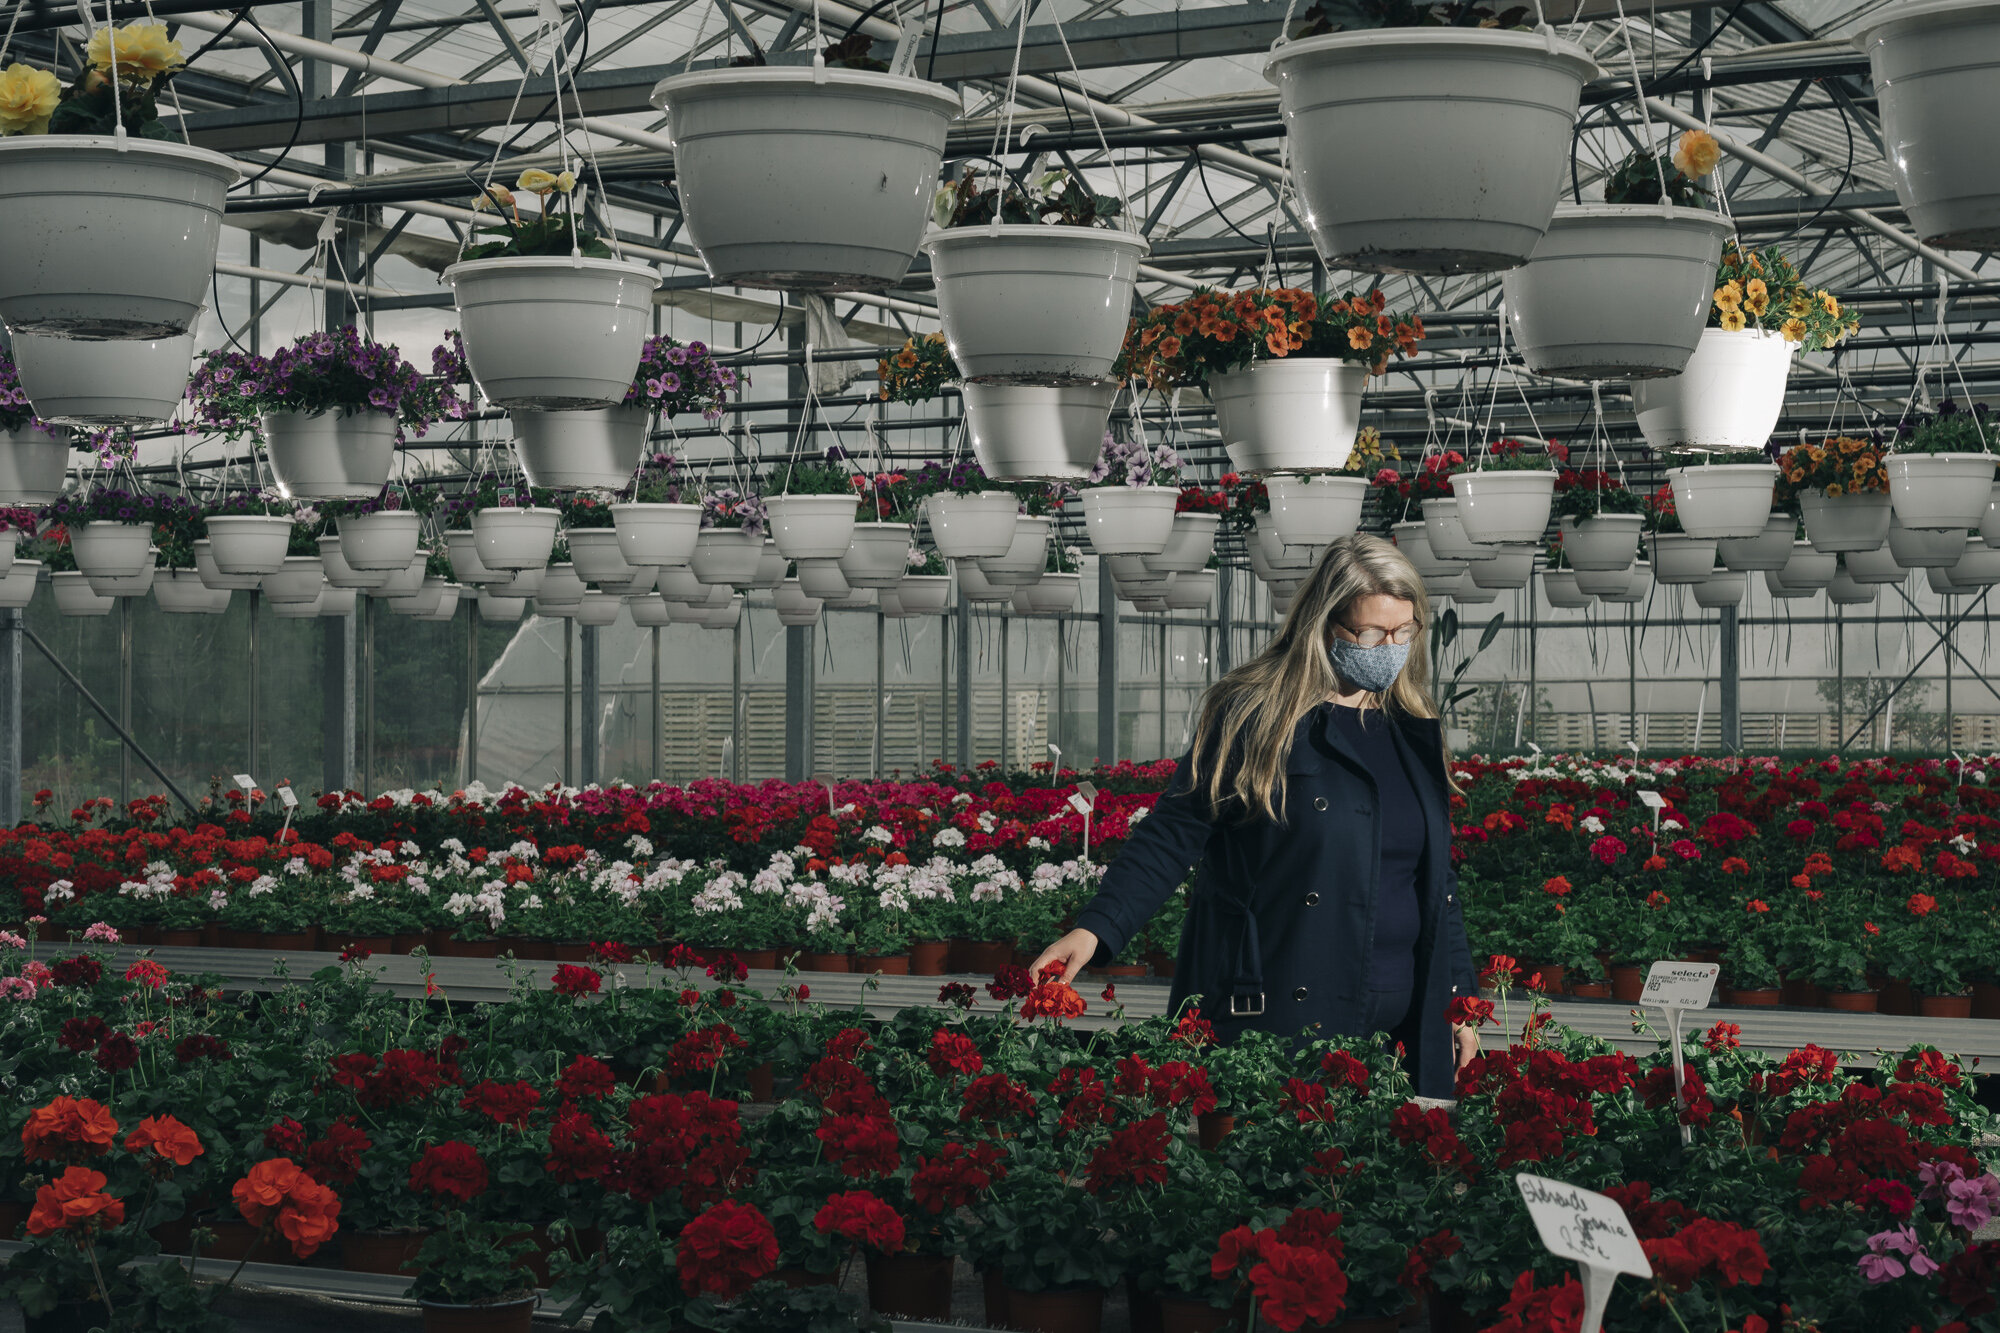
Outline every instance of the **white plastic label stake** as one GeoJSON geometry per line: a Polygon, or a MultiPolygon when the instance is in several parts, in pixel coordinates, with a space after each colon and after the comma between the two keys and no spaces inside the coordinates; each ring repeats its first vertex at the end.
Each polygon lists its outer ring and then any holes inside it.
{"type": "Polygon", "coordinates": [[[834,786],[832,779],[826,775],[814,775],[810,780],[818,783],[826,789],[830,817],[837,815],[835,803],[834,786]]]}
{"type": "MultiPolygon", "coordinates": [[[[1672,1044],[1672,1059],[1676,1094],[1675,1105],[1679,1108],[1684,1091],[1685,1071],[1682,1050],[1682,1023],[1685,1012],[1691,1009],[1704,1010],[1708,1007],[1720,970],[1719,964],[1660,961],[1651,965],[1642,995],[1643,1002],[1662,1011],[1666,1015],[1672,1044]]],[[[1692,1127],[1683,1123],[1680,1135],[1684,1144],[1692,1142],[1692,1127]]]]}
{"type": "Polygon", "coordinates": [[[1532,741],[1527,742],[1530,750],[1538,757],[1543,753],[1540,746],[1532,741]]]}
{"type": "Polygon", "coordinates": [[[1656,837],[1659,831],[1662,811],[1666,804],[1664,798],[1656,791],[1647,789],[1636,792],[1638,799],[1652,811],[1654,830],[1656,837]]]}
{"type": "Polygon", "coordinates": [[[281,846],[285,843],[290,821],[299,802],[294,790],[287,785],[277,789],[277,794],[286,811],[284,822],[278,842],[281,846]]]}
{"type": "Polygon", "coordinates": [[[1578,1263],[1586,1302],[1579,1333],[1599,1333],[1616,1275],[1623,1273],[1646,1279],[1653,1275],[1650,1263],[1620,1204],[1607,1196],[1547,1178],[1521,1172],[1515,1179],[1544,1247],[1552,1254],[1578,1263]]]}
{"type": "Polygon", "coordinates": [[[254,790],[256,784],[253,777],[247,774],[238,774],[233,777],[234,782],[243,790],[247,792],[254,790]]]}
{"type": "Polygon", "coordinates": [[[1091,803],[1081,795],[1073,793],[1068,799],[1068,804],[1079,813],[1088,816],[1092,809],[1091,803]]]}
{"type": "Polygon", "coordinates": [[[1068,803],[1083,815],[1084,823],[1081,858],[1085,864],[1089,864],[1089,839],[1091,819],[1094,808],[1094,801],[1098,791],[1093,784],[1086,781],[1077,784],[1077,789],[1068,799],[1068,803]]]}

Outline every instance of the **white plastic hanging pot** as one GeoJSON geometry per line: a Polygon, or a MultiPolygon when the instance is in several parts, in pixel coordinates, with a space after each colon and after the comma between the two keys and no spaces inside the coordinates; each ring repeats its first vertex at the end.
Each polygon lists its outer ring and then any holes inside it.
{"type": "Polygon", "coordinates": [[[1362,400],[1368,376],[1366,366],[1334,358],[1260,358],[1248,366],[1212,375],[1206,388],[1216,410],[1217,426],[1235,470],[1250,474],[1336,472],[1346,465],[1360,428],[1362,400]]]}
{"type": "MultiPolygon", "coordinates": [[[[561,513],[552,507],[492,507],[475,511],[472,517],[472,533],[481,565],[496,571],[515,571],[542,567],[548,562],[557,534],[561,513]]],[[[349,520],[342,518],[343,534],[349,520]]]]}
{"type": "Polygon", "coordinates": [[[722,606],[706,609],[700,622],[703,628],[717,630],[734,630],[740,622],[745,604],[745,598],[739,594],[732,597],[722,606]]]}
{"type": "Polygon", "coordinates": [[[798,581],[805,595],[817,600],[839,600],[847,596],[851,590],[838,559],[810,559],[797,562],[798,581]]]}
{"type": "Polygon", "coordinates": [[[163,612],[177,614],[219,614],[227,608],[233,595],[229,590],[212,590],[206,587],[195,570],[159,570],[153,583],[152,594],[163,612]]]}
{"type": "Polygon", "coordinates": [[[1081,605],[1081,575],[1076,573],[1051,573],[1045,575],[1036,584],[1014,589],[1014,603],[1017,610],[1029,614],[1057,614],[1073,612],[1081,605]]]}
{"type": "Polygon", "coordinates": [[[1004,224],[969,226],[934,232],[921,245],[930,258],[941,324],[954,361],[965,381],[1050,386],[1093,383],[1109,378],[1124,343],[1139,264],[1151,247],[1136,232],[1061,225],[1004,224]]]}
{"type": "MultiPolygon", "coordinates": [[[[1268,477],[1269,521],[1285,544],[1322,546],[1354,533],[1359,528],[1370,483],[1364,478],[1344,476],[1313,476],[1281,474],[1268,477]]],[[[1185,515],[1181,517],[1205,517],[1213,527],[1214,516],[1185,515]]],[[[1205,554],[1197,569],[1207,564],[1205,554]]]]}
{"type": "Polygon", "coordinates": [[[1774,512],[1769,514],[1761,531],[1753,537],[1719,539],[1717,543],[1717,556],[1725,568],[1740,572],[1757,572],[1782,569],[1790,559],[1799,521],[1788,513],[1774,512]]]}
{"type": "MultiPolygon", "coordinates": [[[[354,569],[346,560],[342,548],[342,539],[336,534],[329,534],[316,540],[328,584],[335,589],[353,590],[377,587],[388,578],[391,571],[381,570],[362,571],[354,569]]],[[[455,569],[465,544],[454,543],[449,546],[455,569]]],[[[470,540],[470,532],[451,534],[470,540]]]]}
{"type": "MultiPolygon", "coordinates": [[[[1652,568],[1647,561],[1638,561],[1626,574],[1626,581],[1623,588],[1597,592],[1596,595],[1601,602],[1622,605],[1635,605],[1645,600],[1651,592],[1653,584],[1652,568]]],[[[1583,588],[1586,575],[1579,573],[1579,586],[1583,588]]]]}
{"type": "Polygon", "coordinates": [[[541,581],[535,593],[531,594],[536,599],[538,611],[545,605],[568,605],[579,601],[588,589],[569,562],[547,565],[542,572],[541,581]]]}
{"type": "Polygon", "coordinates": [[[416,613],[412,619],[435,622],[448,622],[454,619],[458,605],[465,590],[455,582],[446,582],[440,591],[439,600],[433,609],[416,613]]]}
{"type": "Polygon", "coordinates": [[[612,528],[618,532],[618,546],[630,564],[663,568],[669,564],[685,564],[694,552],[694,541],[702,530],[702,506],[698,504],[612,504],[612,528]]]}
{"type": "Polygon", "coordinates": [[[1569,157],[1582,84],[1597,75],[1597,67],[1581,48],[1550,35],[1434,27],[1383,29],[1319,36],[1278,45],[1263,73],[1277,88],[1291,146],[1292,175],[1316,249],[1330,267],[1426,273],[1487,272],[1522,264],[1548,226],[1559,178],[1569,157]]]}
{"type": "Polygon", "coordinates": [[[191,374],[194,333],[152,340],[83,340],[16,332],[11,342],[21,385],[37,417],[48,422],[96,428],[149,425],[170,419],[181,401],[191,374]]]}
{"type": "Polygon", "coordinates": [[[368,499],[380,494],[394,464],[397,423],[393,414],[368,410],[350,414],[281,412],[265,414],[259,419],[271,466],[281,492],[297,499],[368,499]]]}
{"type": "Polygon", "coordinates": [[[611,407],[623,401],[631,385],[652,318],[652,295],[660,276],[647,264],[620,260],[559,257],[502,257],[452,263],[441,278],[452,286],[469,367],[488,400],[501,407],[563,410],[611,407]]]}
{"type": "MultiPolygon", "coordinates": [[[[754,579],[747,587],[767,591],[774,589],[784,577],[787,561],[768,537],[764,541],[762,551],[754,579]]],[[[649,574],[658,572],[650,569],[649,574]]]]}
{"type": "Polygon", "coordinates": [[[1142,557],[1146,569],[1155,574],[1193,572],[1206,568],[1213,553],[1220,518],[1214,514],[1183,512],[1175,515],[1171,534],[1163,551],[1142,557]]]}
{"type": "Polygon", "coordinates": [[[972,603],[989,603],[1006,601],[1012,596],[1014,585],[999,586],[993,583],[973,558],[953,561],[954,574],[962,599],[972,603]]]}
{"type": "Polygon", "coordinates": [[[746,585],[754,580],[763,554],[761,534],[738,528],[709,528],[700,531],[689,565],[697,580],[707,585],[746,585]]]}
{"type": "Polygon", "coordinates": [[[1429,546],[1426,523],[1421,519],[1394,523],[1391,528],[1394,543],[1426,582],[1437,579],[1451,578],[1465,571],[1468,562],[1443,559],[1437,556],[1429,546]]]}
{"type": "Polygon", "coordinates": [[[1990,130],[2000,119],[2000,5],[1991,0],[1932,0],[1880,8],[1855,41],[1868,54],[1879,107],[1884,155],[1896,193],[1920,238],[1946,249],[1990,250],[2000,246],[2000,143],[1990,130]]]}
{"type": "Polygon", "coordinates": [[[2000,584],[2000,548],[1991,547],[1982,539],[1969,539],[1958,562],[1950,568],[1952,582],[1963,586],[1986,587],[2000,584]]]}
{"type": "Polygon", "coordinates": [[[1743,601],[1746,591],[1746,576],[1742,572],[1723,570],[1713,572],[1706,578],[1691,585],[1694,599],[1699,606],[1706,608],[1719,608],[1739,606],[1743,601]]]}
{"type": "Polygon", "coordinates": [[[1721,538],[1754,538],[1762,533],[1770,514],[1778,468],[1774,464],[1756,463],[1693,466],[1670,469],[1667,474],[1673,493],[1676,513],[1685,531],[1694,536],[1721,538]]]}
{"type": "Polygon", "coordinates": [[[1458,579],[1448,594],[1455,605],[1485,605],[1495,603],[1498,599],[1500,590],[1479,587],[1474,581],[1472,573],[1469,571],[1458,579]]]}
{"type": "Polygon", "coordinates": [[[564,534],[576,573],[586,582],[604,587],[619,584],[629,584],[638,572],[625,557],[615,528],[570,529],[564,534]]]}
{"type": "Polygon", "coordinates": [[[1631,388],[1637,423],[1646,440],[1656,450],[1762,451],[1781,415],[1795,345],[1775,332],[1751,328],[1734,331],[1704,326],[1694,352],[1679,375],[1634,381],[1631,388]]]}
{"type": "Polygon", "coordinates": [[[1621,596],[1633,581],[1635,565],[1622,570],[1581,570],[1573,571],[1575,586],[1580,593],[1609,600],[1621,596]]]}
{"type": "Polygon", "coordinates": [[[1314,545],[1292,545],[1285,543],[1274,526],[1263,516],[1253,532],[1251,539],[1262,546],[1265,562],[1276,576],[1302,579],[1312,571],[1325,551],[1325,547],[1314,545]]]}
{"type": "Polygon", "coordinates": [[[1017,520],[1013,542],[1005,555],[979,558],[972,562],[992,587],[1008,589],[1036,582],[1044,571],[1052,522],[1050,518],[1022,515],[1017,520]]]}
{"type": "Polygon", "coordinates": [[[1458,514],[1458,501],[1455,496],[1428,496],[1422,501],[1421,510],[1430,549],[1438,558],[1461,561],[1486,560],[1495,557],[1495,548],[1473,542],[1466,535],[1458,514]]]}
{"type": "Polygon", "coordinates": [[[817,622],[821,608],[821,599],[808,595],[795,577],[782,580],[773,593],[774,603],[782,623],[789,625],[807,625],[817,622]]]}
{"type": "Polygon", "coordinates": [[[367,590],[367,595],[373,598],[392,600],[411,597],[420,591],[426,581],[427,554],[419,551],[404,568],[392,572],[380,587],[367,590]]]}
{"type": "Polygon", "coordinates": [[[495,581],[486,589],[497,596],[533,598],[540,594],[548,572],[546,566],[516,571],[512,578],[495,581]]]}
{"type": "Polygon", "coordinates": [[[1012,544],[1014,525],[1019,509],[1018,497],[1007,491],[933,493],[923,502],[932,540],[939,554],[951,560],[1005,554],[1012,544]]]}
{"type": "Polygon", "coordinates": [[[574,612],[574,617],[579,626],[601,628],[614,624],[624,603],[618,594],[601,591],[588,591],[580,600],[574,612]]]}
{"type": "Polygon", "coordinates": [[[318,555],[308,556],[289,556],[284,559],[280,570],[265,575],[262,581],[262,593],[271,602],[294,602],[311,601],[317,598],[324,583],[324,568],[318,555]]]}
{"type": "Polygon", "coordinates": [[[788,559],[838,559],[847,554],[852,541],[858,514],[858,496],[849,493],[826,495],[773,495],[765,498],[767,527],[781,555],[788,559]]]}
{"type": "Polygon", "coordinates": [[[422,520],[418,514],[405,510],[379,510],[372,513],[341,514],[335,522],[341,540],[343,558],[352,569],[359,571],[396,571],[406,568],[418,549],[422,520]]]}
{"type": "Polygon", "coordinates": [[[16,430],[0,430],[0,505],[41,506],[53,502],[62,492],[69,455],[69,432],[63,428],[47,429],[31,424],[16,430]]]}
{"type": "Polygon", "coordinates": [[[1112,486],[1088,486],[1080,493],[1085,527],[1092,549],[1100,555],[1157,555],[1164,551],[1173,533],[1179,489],[1171,486],[1112,486]]]}
{"type": "Polygon", "coordinates": [[[346,618],[355,614],[360,593],[355,589],[328,587],[323,589],[319,603],[318,615],[322,618],[346,618]]]}
{"type": "Polygon", "coordinates": [[[1644,521],[1643,516],[1634,514],[1601,513],[1586,519],[1562,518],[1558,524],[1565,557],[1571,569],[1597,571],[1625,570],[1636,559],[1639,541],[1644,521]]]}
{"type": "Polygon", "coordinates": [[[1809,542],[1795,542],[1792,556],[1783,569],[1775,572],[1776,579],[1788,589],[1815,592],[1827,586],[1837,570],[1839,558],[1838,554],[1821,551],[1809,542]]]}
{"type": "MultiPolygon", "coordinates": [[[[1584,609],[1592,602],[1592,595],[1579,588],[1577,572],[1570,570],[1544,570],[1541,574],[1543,593],[1550,606],[1559,609],[1584,609]]],[[[1617,571],[1622,575],[1628,571],[1617,571]]]]}
{"type": "Polygon", "coordinates": [[[149,592],[158,572],[156,563],[159,553],[158,548],[150,548],[148,562],[138,572],[128,575],[85,574],[85,578],[93,592],[101,596],[118,597],[143,597],[149,592]]]}
{"type": "Polygon", "coordinates": [[[839,563],[844,576],[852,588],[895,588],[906,576],[909,568],[908,555],[913,538],[913,528],[911,524],[870,522],[856,525],[851,546],[839,563]]]}
{"type": "Polygon", "coordinates": [[[204,520],[213,559],[220,570],[225,574],[262,576],[278,571],[285,563],[292,525],[290,517],[279,515],[213,515],[204,520]]]}
{"type": "MultiPolygon", "coordinates": [[[[1774,599],[1791,600],[1810,598],[1818,592],[1818,588],[1807,586],[1797,586],[1789,584],[1784,580],[1782,571],[1764,571],[1763,576],[1767,591],[1774,599]]],[[[1944,571],[1930,571],[1935,575],[1944,571]]]]}
{"type": "MultiPolygon", "coordinates": [[[[935,614],[945,611],[949,600],[952,579],[947,575],[908,575],[896,586],[895,593],[903,609],[912,615],[935,614]]],[[[1042,586],[1055,576],[1045,576],[1042,586]]]]}
{"type": "Polygon", "coordinates": [[[215,563],[210,542],[206,537],[192,543],[198,577],[204,586],[214,591],[254,590],[261,586],[261,576],[252,575],[238,576],[224,574],[215,563]]]}
{"type": "Polygon", "coordinates": [[[31,602],[41,573],[44,567],[41,561],[16,560],[4,577],[0,577],[0,608],[11,609],[24,609],[31,602]]]}
{"type": "Polygon", "coordinates": [[[887,619],[903,619],[910,618],[915,614],[905,610],[896,591],[892,589],[883,589],[876,592],[878,610],[887,619]]]}
{"type": "Polygon", "coordinates": [[[18,544],[22,534],[19,529],[9,528],[0,532],[0,580],[4,578],[11,569],[16,559],[18,544]]]}
{"type": "Polygon", "coordinates": [[[1907,569],[1943,567],[1948,568],[1956,564],[1964,550],[1968,535],[1967,529],[1933,530],[1912,529],[1902,524],[1899,519],[1892,519],[1886,543],[1898,566],[1907,569]]]}
{"type": "MultiPolygon", "coordinates": [[[[511,575],[510,571],[488,569],[479,557],[475,532],[468,528],[445,532],[444,539],[456,581],[469,585],[479,585],[506,581],[511,575]]],[[[329,583],[335,587],[359,587],[364,585],[352,582],[349,578],[336,577],[336,565],[328,561],[327,574],[329,583]]],[[[334,540],[333,552],[337,555],[337,539],[321,538],[320,544],[323,561],[327,561],[329,553],[328,540],[334,540]]],[[[338,570],[352,572],[342,559],[339,563],[338,570]]]]}
{"type": "Polygon", "coordinates": [[[1891,452],[1882,459],[1889,478],[1889,495],[1897,517],[1905,527],[1919,529],[1969,529],[1979,527],[1989,506],[1995,476],[1995,456],[1985,453],[1905,454],[1891,452]]]}
{"type": "Polygon", "coordinates": [[[2000,546],[2000,479],[1996,479],[1986,509],[1982,515],[1979,526],[1979,534],[1991,545],[2000,546]]]}
{"type": "Polygon", "coordinates": [[[1686,534],[1655,533],[1648,536],[1647,541],[1654,579],[1662,585],[1690,584],[1702,581],[1715,569],[1717,540],[1692,537],[1686,534]]]}
{"type": "Polygon", "coordinates": [[[572,410],[522,408],[511,411],[516,454],[531,486],[543,489],[620,489],[633,478],[649,434],[650,411],[643,406],[619,406],[572,410]]]}
{"type": "Polygon", "coordinates": [[[1840,554],[1841,567],[1859,584],[1874,585],[1903,582],[1908,572],[1896,561],[1893,553],[1886,544],[1873,551],[1865,552],[1857,551],[1840,554]]]}
{"type": "Polygon", "coordinates": [[[1114,383],[1062,387],[968,384],[961,387],[968,438],[975,455],[988,478],[998,482],[1080,480],[1087,476],[1099,455],[1109,414],[1120,387],[1114,383]]]}
{"type": "Polygon", "coordinates": [[[41,133],[0,138],[0,254],[0,317],[11,331],[67,338],[152,340],[176,337],[189,331],[207,300],[220,234],[225,193],[241,174],[235,162],[217,152],[165,140],[41,133]]]}
{"type": "Polygon", "coordinates": [[[79,571],[59,571],[51,574],[51,586],[58,613],[67,616],[105,616],[113,608],[116,598],[93,591],[85,575],[79,571]]]}
{"type": "Polygon", "coordinates": [[[270,601],[268,608],[276,617],[294,619],[316,618],[321,615],[327,589],[323,583],[312,598],[301,601],[270,601]]]}
{"type": "Polygon", "coordinates": [[[80,572],[95,577],[132,577],[151,565],[152,524],[92,521],[69,526],[70,545],[80,572]]]}
{"type": "Polygon", "coordinates": [[[1538,548],[1532,544],[1512,544],[1494,547],[1492,558],[1470,562],[1468,572],[1474,587],[1490,590],[1524,589],[1530,581],[1538,548]]]}
{"type": "Polygon", "coordinates": [[[1554,471],[1505,470],[1458,473],[1450,478],[1457,504],[1458,519],[1468,539],[1479,544],[1539,541],[1548,525],[1557,475],[1554,471]]]}
{"type": "Polygon", "coordinates": [[[483,623],[514,623],[519,621],[526,612],[527,598],[500,596],[482,587],[477,594],[478,615],[483,623]]]}
{"type": "Polygon", "coordinates": [[[1843,566],[1828,585],[1826,591],[1829,601],[1835,605],[1846,606],[1870,605],[1876,602],[1879,595],[1879,585],[1875,583],[1863,583],[1856,580],[1848,569],[1843,566]]]}
{"type": "Polygon", "coordinates": [[[1829,498],[1820,490],[1809,490],[1799,494],[1801,513],[1808,537],[1815,549],[1824,552],[1872,551],[1881,547],[1886,540],[1892,513],[1890,495],[1879,492],[1865,492],[1829,498]]]}
{"type": "Polygon", "coordinates": [[[1218,572],[1209,568],[1195,571],[1176,573],[1165,599],[1170,610],[1181,611],[1204,611],[1212,604],[1216,591],[1218,572]]]}
{"type": "Polygon", "coordinates": [[[1591,379],[1641,379],[1680,374],[1700,341],[1712,300],[1723,241],[1733,232],[1728,219],[1696,207],[1601,204],[1559,204],[1549,230],[1526,265],[1503,275],[1509,327],[1529,369],[1538,374],[1591,379]]]}
{"type": "Polygon", "coordinates": [[[766,66],[721,69],[670,76],[654,86],[652,105],[666,112],[675,150],[675,178],[687,234],[716,283],[789,290],[877,291],[901,282],[913,260],[927,223],[948,125],[961,112],[959,93],[925,80],[882,72],[766,66]]]}
{"type": "Polygon", "coordinates": [[[419,581],[415,588],[388,600],[389,609],[396,614],[414,617],[436,612],[442,600],[446,584],[444,580],[434,577],[427,577],[419,581]]]}

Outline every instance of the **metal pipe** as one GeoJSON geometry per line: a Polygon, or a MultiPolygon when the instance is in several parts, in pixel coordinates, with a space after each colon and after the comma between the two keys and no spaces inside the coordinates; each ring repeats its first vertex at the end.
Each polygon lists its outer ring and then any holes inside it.
{"type": "MultiPolygon", "coordinates": [[[[119,600],[120,624],[120,666],[119,701],[120,723],[129,735],[132,723],[133,645],[131,617],[131,598],[122,596],[119,600]]],[[[130,748],[121,746],[120,755],[119,799],[121,808],[128,806],[132,798],[131,789],[132,777],[130,748]]]]}
{"type": "MultiPolygon", "coordinates": [[[[146,765],[174,797],[181,801],[188,811],[194,812],[198,807],[137,743],[129,733],[71,669],[60,660],[37,634],[17,618],[18,631],[30,643],[35,646],[65,680],[118,736],[121,741],[146,765]]],[[[18,783],[15,796],[18,801],[18,783]]]]}
{"type": "Polygon", "coordinates": [[[363,795],[372,796],[375,790],[376,772],[375,690],[374,685],[375,649],[375,599],[364,594],[358,599],[362,623],[362,671],[363,795]]]}
{"type": "Polygon", "coordinates": [[[563,635],[563,753],[561,767],[561,781],[566,788],[575,786],[573,764],[575,748],[574,733],[574,617],[562,617],[563,635]]]}
{"type": "Polygon", "coordinates": [[[466,670],[467,726],[463,782],[467,787],[477,781],[479,716],[479,634],[480,618],[476,601],[467,603],[468,615],[466,670]]]}
{"type": "Polygon", "coordinates": [[[650,772],[652,782],[663,781],[663,740],[664,718],[661,687],[661,627],[655,626],[650,629],[651,668],[650,713],[651,729],[650,752],[650,772]]]}
{"type": "Polygon", "coordinates": [[[21,702],[23,613],[20,609],[8,608],[0,611],[0,826],[11,828],[20,823],[23,756],[24,751],[21,702]]]}
{"type": "Polygon", "coordinates": [[[254,776],[257,766],[260,723],[259,712],[259,610],[262,593],[257,589],[250,589],[248,595],[247,740],[248,770],[254,776]]]}
{"type": "Polygon", "coordinates": [[[370,285],[324,278],[315,273],[297,273],[218,260],[213,267],[217,273],[292,286],[343,292],[351,296],[360,296],[376,299],[395,298],[406,294],[370,285]]]}
{"type": "Polygon", "coordinates": [[[730,780],[740,782],[743,775],[743,726],[745,714],[743,686],[744,618],[740,613],[732,632],[732,688],[730,766],[730,780]]]}
{"type": "Polygon", "coordinates": [[[871,758],[871,777],[880,781],[884,766],[884,738],[885,710],[883,700],[885,673],[886,617],[878,607],[875,613],[875,650],[873,704],[873,734],[871,758]]]}

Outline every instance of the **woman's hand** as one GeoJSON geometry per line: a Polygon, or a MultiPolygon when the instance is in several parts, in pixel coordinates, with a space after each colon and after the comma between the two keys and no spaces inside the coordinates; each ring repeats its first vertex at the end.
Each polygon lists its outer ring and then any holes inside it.
{"type": "Polygon", "coordinates": [[[1464,1069],[1480,1052],[1480,1042],[1476,1025],[1460,1023],[1453,1024],[1452,1033],[1454,1053],[1454,1071],[1464,1069]]]}
{"type": "Polygon", "coordinates": [[[1035,960],[1029,972],[1039,981],[1045,968],[1057,962],[1063,965],[1062,976],[1072,982],[1096,954],[1100,944],[1099,938],[1089,930],[1078,928],[1070,931],[1043,951],[1035,960]]]}

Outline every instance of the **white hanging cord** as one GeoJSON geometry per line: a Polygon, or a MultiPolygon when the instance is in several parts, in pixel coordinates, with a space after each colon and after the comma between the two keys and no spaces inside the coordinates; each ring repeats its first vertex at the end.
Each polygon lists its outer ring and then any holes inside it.
{"type": "Polygon", "coordinates": [[[1622,0],[1614,0],[1624,37],[1631,74],[1634,96],[1639,108],[1645,133],[1644,141],[1645,149],[1654,167],[1663,206],[1670,206],[1660,154],[1654,147],[1654,129],[1636,58],[1636,50],[1629,21],[1623,11],[1622,0]]]}
{"type": "Polygon", "coordinates": [[[1086,84],[1074,58],[1061,22],[1058,9],[1052,5],[1050,11],[1052,21],[1072,72],[1076,80],[1078,91],[1100,144],[1100,149],[1111,170],[1114,187],[1121,201],[1121,230],[1137,230],[1131,218],[1130,200],[1125,188],[1122,165],[1113,159],[1103,127],[1097,112],[1095,99],[1089,96],[1086,84]]]}
{"type": "MultiPolygon", "coordinates": [[[[115,124],[114,139],[117,151],[122,152],[129,151],[128,133],[123,118],[117,51],[117,32],[111,0],[106,0],[106,32],[111,74],[110,81],[113,95],[115,124]]],[[[88,0],[78,0],[87,20],[91,17],[88,0]]]]}
{"type": "MultiPolygon", "coordinates": [[[[996,128],[989,155],[997,161],[1012,141],[1014,113],[1027,20],[1035,4],[1035,0],[1021,0],[1017,26],[1016,41],[1009,75],[1003,94],[1002,118],[996,128]]],[[[995,226],[998,222],[999,209],[996,201],[995,226]]],[[[1004,189],[1004,177],[997,188],[1004,189]]]]}
{"type": "MultiPolygon", "coordinates": [[[[17,0],[7,26],[4,36],[0,36],[0,62],[3,62],[11,44],[21,14],[29,6],[17,0]]],[[[86,9],[86,18],[88,13],[86,9]]]]}
{"type": "Polygon", "coordinates": [[[701,49],[705,34],[706,22],[709,15],[709,7],[705,6],[700,11],[698,26],[693,43],[689,47],[683,66],[683,73],[689,72],[694,60],[701,49]]]}

